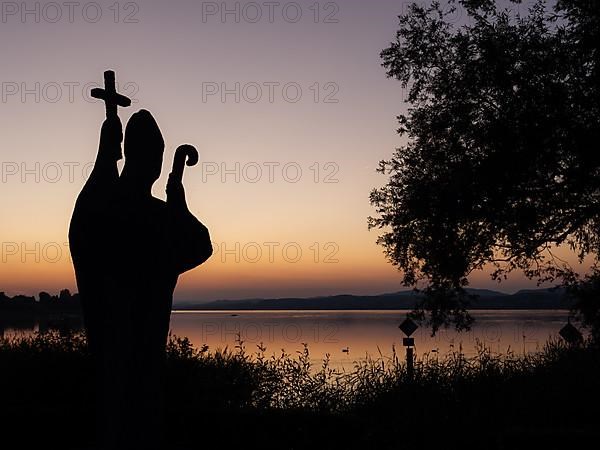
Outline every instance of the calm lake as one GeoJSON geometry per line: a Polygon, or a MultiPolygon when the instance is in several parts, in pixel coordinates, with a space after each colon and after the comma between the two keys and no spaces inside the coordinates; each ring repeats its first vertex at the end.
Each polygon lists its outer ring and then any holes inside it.
{"type": "MultiPolygon", "coordinates": [[[[254,353],[261,342],[267,349],[267,354],[280,354],[282,350],[291,354],[301,350],[304,343],[308,344],[311,360],[318,365],[325,355],[329,353],[333,367],[351,369],[354,361],[368,355],[390,357],[394,345],[399,355],[404,355],[402,344],[403,333],[397,327],[405,319],[406,311],[380,311],[173,311],[171,321],[171,332],[179,337],[187,336],[197,348],[208,345],[210,350],[234,348],[239,334],[244,343],[247,352],[254,353]]],[[[416,355],[421,358],[425,353],[442,355],[453,350],[461,350],[467,357],[476,354],[477,344],[481,343],[495,353],[505,353],[509,351],[519,354],[540,350],[550,337],[556,336],[561,327],[567,323],[568,311],[542,310],[479,310],[471,312],[476,320],[470,332],[459,333],[452,329],[440,330],[435,337],[431,337],[431,330],[421,326],[414,334],[416,355]]],[[[28,334],[53,328],[52,324],[27,320],[17,323],[0,323],[0,335],[28,334]]],[[[81,327],[80,319],[68,327],[81,327]]]]}
{"type": "MultiPolygon", "coordinates": [[[[235,346],[238,334],[244,342],[247,352],[255,352],[261,342],[267,349],[267,354],[281,353],[282,349],[289,353],[300,351],[304,343],[308,344],[311,358],[317,365],[326,354],[330,354],[332,366],[339,368],[352,368],[354,361],[368,354],[374,357],[391,355],[393,346],[404,356],[402,340],[404,336],[397,326],[405,319],[406,311],[196,311],[175,311],[172,315],[171,326],[173,334],[189,337],[195,346],[208,345],[211,350],[235,346]]],[[[480,311],[472,312],[476,320],[470,332],[459,333],[452,329],[440,330],[435,337],[431,337],[431,330],[421,327],[414,333],[416,353],[419,357],[426,353],[443,355],[449,351],[461,349],[468,356],[475,355],[478,341],[497,354],[509,351],[516,353],[533,352],[540,350],[549,338],[557,335],[561,327],[567,323],[568,311],[530,310],[480,311]]]]}

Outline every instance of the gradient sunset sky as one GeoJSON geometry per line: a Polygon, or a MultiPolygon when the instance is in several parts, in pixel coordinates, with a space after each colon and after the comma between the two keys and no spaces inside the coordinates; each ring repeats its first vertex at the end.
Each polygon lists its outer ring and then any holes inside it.
{"type": "MultiPolygon", "coordinates": [[[[388,158],[403,141],[396,133],[396,116],[406,108],[399,82],[386,79],[378,54],[394,38],[398,16],[409,2],[349,0],[317,3],[310,1],[272,3],[176,1],[101,2],[76,6],[46,2],[4,3],[0,32],[2,99],[0,106],[2,170],[0,188],[2,252],[0,290],[8,294],[50,292],[66,287],[76,290],[67,243],[68,225],[73,205],[96,153],[100,126],[104,118],[104,105],[86,98],[91,84],[101,83],[103,70],[115,69],[120,91],[135,100],[131,108],[119,110],[123,124],[140,107],[152,111],[165,135],[166,147],[163,174],[154,187],[154,195],[162,199],[175,148],[182,143],[193,143],[201,153],[202,165],[186,169],[184,180],[190,209],[209,227],[216,252],[206,264],[182,276],[175,295],[177,301],[262,297],[309,296],[344,293],[371,294],[401,290],[399,274],[387,261],[376,243],[377,231],[367,231],[367,217],[374,212],[368,200],[370,190],[385,183],[385,178],[374,171],[380,159],[388,158]],[[232,11],[222,18],[223,6],[234,12],[239,7],[239,21],[232,11]],[[222,98],[223,86],[229,92],[222,98]]],[[[516,275],[499,287],[483,272],[472,277],[472,286],[512,291],[535,285],[516,275]]]]}

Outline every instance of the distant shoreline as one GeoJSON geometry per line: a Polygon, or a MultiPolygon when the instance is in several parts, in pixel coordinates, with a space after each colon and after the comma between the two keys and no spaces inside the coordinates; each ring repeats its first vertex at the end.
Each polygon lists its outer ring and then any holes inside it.
{"type": "MultiPolygon", "coordinates": [[[[377,295],[339,295],[305,298],[248,299],[240,300],[221,300],[198,303],[185,303],[175,302],[171,311],[406,311],[413,310],[419,303],[420,295],[411,290],[377,295]]],[[[507,294],[497,291],[477,289],[467,289],[467,292],[475,297],[469,306],[468,310],[570,310],[572,305],[562,289],[547,289],[525,290],[512,294],[507,294]]],[[[78,294],[72,294],[67,290],[63,290],[57,297],[42,292],[39,298],[23,296],[8,297],[0,293],[0,322],[2,317],[40,318],[62,316],[81,316],[80,300],[78,294]]]]}
{"type": "MultiPolygon", "coordinates": [[[[183,313],[188,312],[261,312],[265,311],[282,312],[295,312],[299,311],[306,312],[365,312],[372,311],[376,312],[393,311],[411,311],[415,308],[375,308],[371,307],[359,308],[279,308],[272,307],[256,308],[243,308],[239,307],[223,308],[202,308],[196,307],[192,308],[176,306],[172,308],[171,312],[183,313]]],[[[570,311],[569,307],[485,307],[467,308],[468,311],[529,311],[570,311]]]]}
{"type": "MultiPolygon", "coordinates": [[[[353,295],[341,295],[307,298],[251,299],[239,300],[221,300],[204,303],[175,304],[173,309],[186,311],[243,310],[288,310],[292,311],[305,310],[355,310],[359,311],[370,310],[411,310],[416,307],[420,298],[419,294],[412,291],[401,292],[367,296],[353,295]]],[[[570,301],[566,298],[564,290],[558,289],[523,290],[513,294],[508,294],[489,290],[467,289],[467,293],[477,296],[470,305],[469,310],[569,310],[572,306],[570,301]]]]}

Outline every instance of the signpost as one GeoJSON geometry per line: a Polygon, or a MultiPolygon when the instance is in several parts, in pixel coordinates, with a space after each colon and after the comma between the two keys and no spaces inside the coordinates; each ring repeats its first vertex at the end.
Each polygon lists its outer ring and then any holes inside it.
{"type": "Polygon", "coordinates": [[[414,321],[407,317],[399,326],[400,330],[407,336],[403,340],[403,344],[406,348],[406,353],[407,375],[409,379],[412,379],[414,374],[414,338],[409,337],[417,330],[418,326],[414,321]]]}
{"type": "Polygon", "coordinates": [[[559,332],[559,334],[569,345],[574,346],[581,344],[583,341],[583,336],[579,330],[574,326],[570,322],[570,318],[567,323],[559,332]]]}

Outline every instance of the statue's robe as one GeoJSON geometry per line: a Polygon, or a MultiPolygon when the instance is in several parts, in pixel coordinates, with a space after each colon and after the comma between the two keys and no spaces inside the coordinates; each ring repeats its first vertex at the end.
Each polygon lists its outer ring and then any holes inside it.
{"type": "Polygon", "coordinates": [[[178,207],[150,196],[138,196],[119,178],[116,162],[100,152],[94,168],[75,205],[69,232],[70,248],[83,309],[85,326],[90,350],[96,363],[96,370],[100,384],[101,424],[100,432],[112,447],[139,445],[150,449],[160,441],[163,371],[173,292],[180,274],[201,264],[213,253],[208,230],[184,207],[178,207]]]}

